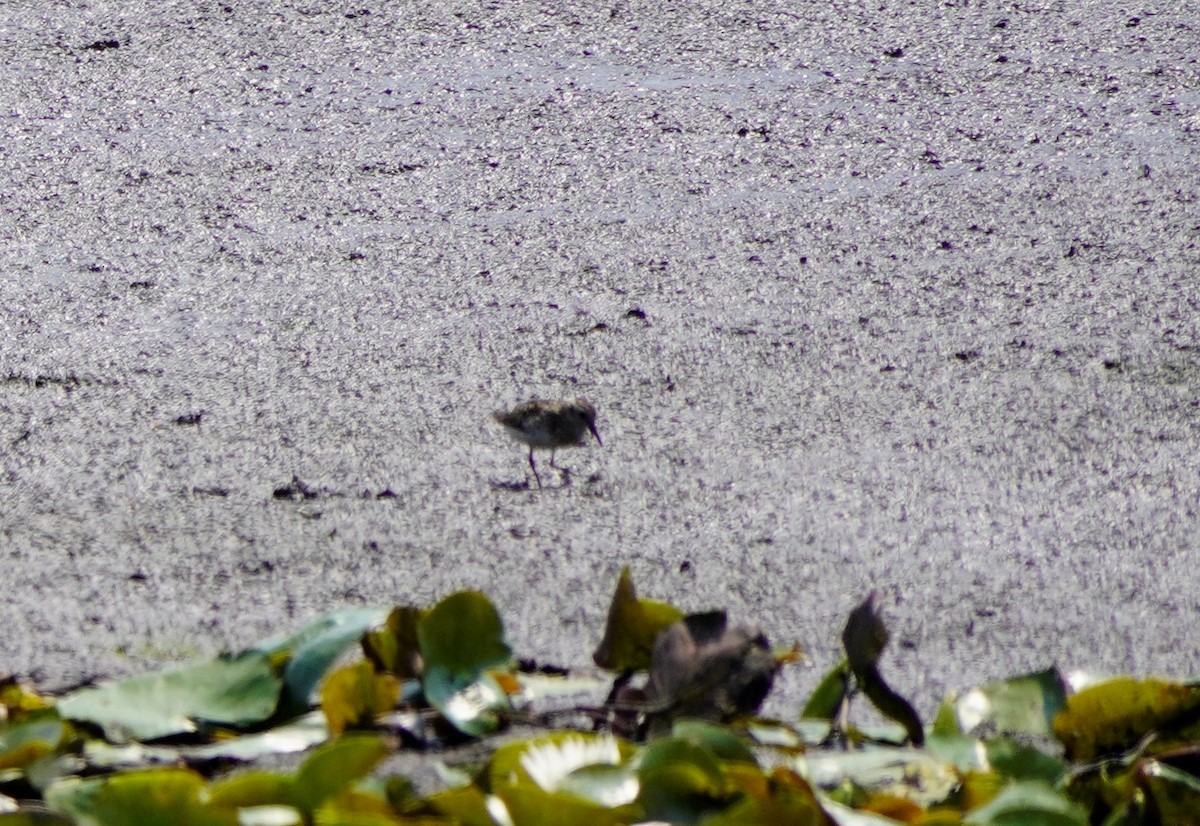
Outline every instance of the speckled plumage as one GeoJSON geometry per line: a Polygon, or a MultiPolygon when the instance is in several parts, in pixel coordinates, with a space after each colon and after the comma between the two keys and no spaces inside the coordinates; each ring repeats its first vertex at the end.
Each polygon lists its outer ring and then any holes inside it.
{"type": "Polygon", "coordinates": [[[551,453],[550,465],[554,467],[554,450],[563,447],[584,445],[588,431],[594,436],[598,444],[603,444],[595,425],[596,409],[592,404],[581,398],[570,400],[543,400],[535,399],[521,404],[509,411],[494,411],[492,417],[502,425],[512,438],[529,446],[529,462],[539,489],[542,485],[534,458],[534,448],[550,449],[551,453]]]}

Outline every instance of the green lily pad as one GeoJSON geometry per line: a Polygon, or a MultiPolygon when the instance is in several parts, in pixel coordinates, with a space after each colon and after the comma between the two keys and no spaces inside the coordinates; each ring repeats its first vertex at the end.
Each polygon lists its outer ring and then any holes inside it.
{"type": "Polygon", "coordinates": [[[496,822],[489,811],[489,796],[475,786],[462,785],[430,795],[426,800],[428,806],[436,812],[463,826],[496,826],[496,822]]]}
{"type": "Polygon", "coordinates": [[[441,672],[447,682],[463,687],[473,682],[480,673],[487,668],[507,663],[512,658],[512,651],[505,639],[502,621],[492,602],[483,594],[473,591],[462,591],[443,599],[421,618],[417,630],[421,654],[424,660],[426,678],[434,671],[441,672]]]}
{"type": "Polygon", "coordinates": [[[906,748],[872,748],[853,752],[813,752],[795,759],[794,765],[799,773],[815,786],[825,789],[832,789],[848,782],[861,789],[903,797],[922,806],[928,806],[945,800],[959,783],[959,775],[955,768],[925,751],[906,748]]]}
{"type": "Polygon", "coordinates": [[[511,707],[507,695],[499,684],[486,673],[465,687],[457,688],[456,683],[445,682],[445,672],[435,671],[425,680],[425,689],[427,698],[449,723],[461,732],[472,737],[481,737],[499,730],[502,720],[502,714],[511,707]]]}
{"type": "Polygon", "coordinates": [[[213,783],[208,792],[213,805],[231,810],[257,806],[288,806],[299,810],[309,817],[325,801],[365,775],[389,753],[387,746],[376,735],[344,735],[314,750],[299,768],[294,777],[273,772],[257,771],[235,775],[213,783]]]}
{"type": "Polygon", "coordinates": [[[726,727],[699,720],[679,720],[673,725],[672,732],[673,737],[705,747],[718,759],[727,763],[746,763],[757,767],[758,762],[744,741],[726,727]]]}
{"type": "Polygon", "coordinates": [[[237,657],[201,662],[175,669],[139,675],[120,681],[82,689],[63,697],[56,707],[64,718],[100,725],[110,741],[152,740],[172,735],[195,732],[205,723],[244,727],[260,723],[272,716],[278,703],[281,684],[264,653],[250,652],[237,657]]]}
{"type": "Polygon", "coordinates": [[[89,740],[84,743],[83,756],[89,767],[109,770],[182,763],[199,764],[214,760],[249,761],[268,756],[301,752],[328,740],[329,732],[323,713],[315,711],[289,724],[273,727],[265,731],[232,738],[224,738],[202,745],[151,745],[134,742],[122,745],[111,745],[101,740],[89,740]]]}
{"type": "Polygon", "coordinates": [[[127,826],[132,823],[141,826],[237,826],[236,812],[209,806],[202,796],[206,785],[204,778],[191,770],[174,768],[131,771],[100,779],[87,780],[71,779],[56,783],[47,790],[46,801],[51,809],[70,816],[85,826],[127,826]]]}
{"type": "Polygon", "coordinates": [[[703,826],[743,826],[747,824],[802,824],[806,826],[834,826],[813,790],[799,775],[783,767],[777,767],[768,775],[763,775],[757,768],[742,765],[740,772],[732,772],[741,796],[723,811],[703,818],[703,826]]]}
{"type": "Polygon", "coordinates": [[[37,760],[54,752],[67,734],[67,728],[58,714],[51,709],[29,713],[19,722],[5,726],[0,722],[0,772],[10,769],[22,769],[37,760]]]}
{"type": "Polygon", "coordinates": [[[1064,778],[1068,769],[1067,763],[1036,748],[1007,738],[999,738],[985,742],[985,748],[989,762],[995,770],[1003,776],[1019,780],[1040,780],[1054,785],[1064,778]]]}
{"type": "Polygon", "coordinates": [[[495,681],[483,674],[487,668],[508,663],[513,655],[505,639],[502,622],[493,604],[479,592],[466,591],[454,594],[438,603],[419,621],[418,634],[424,666],[423,686],[426,698],[456,728],[473,737],[496,731],[499,725],[499,711],[508,707],[507,695],[495,681]]]}
{"type": "Polygon", "coordinates": [[[285,662],[279,712],[282,717],[291,717],[307,712],[314,701],[317,688],[328,670],[349,646],[359,641],[371,627],[384,621],[387,616],[387,609],[372,607],[345,609],[327,613],[295,632],[260,642],[253,650],[268,655],[272,662],[285,662]]]}
{"type": "Polygon", "coordinates": [[[389,748],[377,735],[344,735],[313,751],[301,766],[295,777],[295,784],[300,793],[300,800],[306,811],[312,811],[326,799],[368,773],[391,752],[389,748]]]}
{"type": "Polygon", "coordinates": [[[965,826],[1087,826],[1088,820],[1086,811],[1046,782],[1026,781],[1009,785],[987,804],[969,813],[963,822],[965,826]]]}
{"type": "Polygon", "coordinates": [[[993,736],[999,734],[1021,734],[1033,736],[1052,736],[1052,720],[1067,704],[1064,680],[1057,669],[1049,669],[970,690],[952,704],[961,732],[981,736],[993,736]]]}
{"type": "Polygon", "coordinates": [[[640,789],[638,798],[649,820],[661,820],[673,823],[695,823],[705,816],[719,811],[728,803],[731,790],[727,785],[723,771],[714,754],[705,746],[677,738],[672,737],[652,742],[643,752],[638,765],[640,789]]]}

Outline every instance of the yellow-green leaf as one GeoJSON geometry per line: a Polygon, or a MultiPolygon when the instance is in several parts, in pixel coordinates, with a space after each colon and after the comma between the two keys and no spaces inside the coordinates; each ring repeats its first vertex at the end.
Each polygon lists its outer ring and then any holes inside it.
{"type": "Polygon", "coordinates": [[[1087,688],[1068,698],[1065,707],[1053,720],[1054,733],[1063,744],[1068,760],[1089,761],[1100,755],[1116,753],[1130,748],[1146,735],[1170,727],[1173,722],[1200,710],[1200,687],[1157,679],[1137,679],[1130,677],[1119,677],[1087,688]]]}
{"type": "Polygon", "coordinates": [[[401,687],[398,679],[391,674],[377,673],[370,662],[363,660],[333,671],[326,679],[321,689],[321,705],[331,733],[337,735],[349,728],[371,726],[376,716],[394,708],[399,700],[401,687]]]}
{"type": "Polygon", "coordinates": [[[669,603],[638,598],[629,569],[625,568],[621,574],[609,610],[604,638],[592,657],[598,666],[613,671],[645,670],[649,668],[655,641],[662,630],[683,618],[683,613],[669,603]]]}

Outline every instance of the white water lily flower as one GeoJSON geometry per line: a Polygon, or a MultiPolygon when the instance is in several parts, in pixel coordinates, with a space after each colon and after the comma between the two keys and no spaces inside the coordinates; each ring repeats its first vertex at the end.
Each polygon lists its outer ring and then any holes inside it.
{"type": "Polygon", "coordinates": [[[617,765],[621,759],[616,739],[610,735],[602,735],[586,738],[580,735],[569,735],[556,742],[551,741],[539,744],[532,744],[520,755],[520,764],[543,791],[555,792],[565,777],[580,768],[595,765],[617,765]]]}
{"type": "Polygon", "coordinates": [[[604,769],[619,766],[622,760],[616,737],[605,734],[596,736],[569,735],[559,740],[529,745],[520,758],[520,764],[533,781],[543,790],[552,793],[562,791],[588,799],[607,807],[621,806],[635,799],[638,792],[638,781],[634,773],[615,770],[610,774],[604,769]],[[579,770],[589,770],[572,777],[579,770]]]}

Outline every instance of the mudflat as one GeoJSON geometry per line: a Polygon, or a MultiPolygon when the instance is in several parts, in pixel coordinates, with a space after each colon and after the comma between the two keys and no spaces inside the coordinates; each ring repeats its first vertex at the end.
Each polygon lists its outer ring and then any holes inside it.
{"type": "Polygon", "coordinates": [[[846,613],[875,588],[893,633],[883,672],[928,715],[946,691],[1047,666],[1188,676],[1200,673],[1200,523],[1200,22],[1183,10],[1133,16],[1106,5],[645,3],[381,4],[95,1],[82,7],[9,1],[0,13],[0,529],[4,614],[0,667],[51,688],[241,647],[344,605],[430,603],[459,588],[482,588],[498,605],[517,653],[562,665],[588,665],[619,570],[628,564],[642,594],[761,623],[774,644],[801,643],[809,660],[783,677],[772,707],[790,714],[836,657],[846,613]],[[531,397],[590,399],[604,444],[558,453],[567,475],[540,464],[545,489],[532,485],[525,453],[488,416],[531,397]]]}

